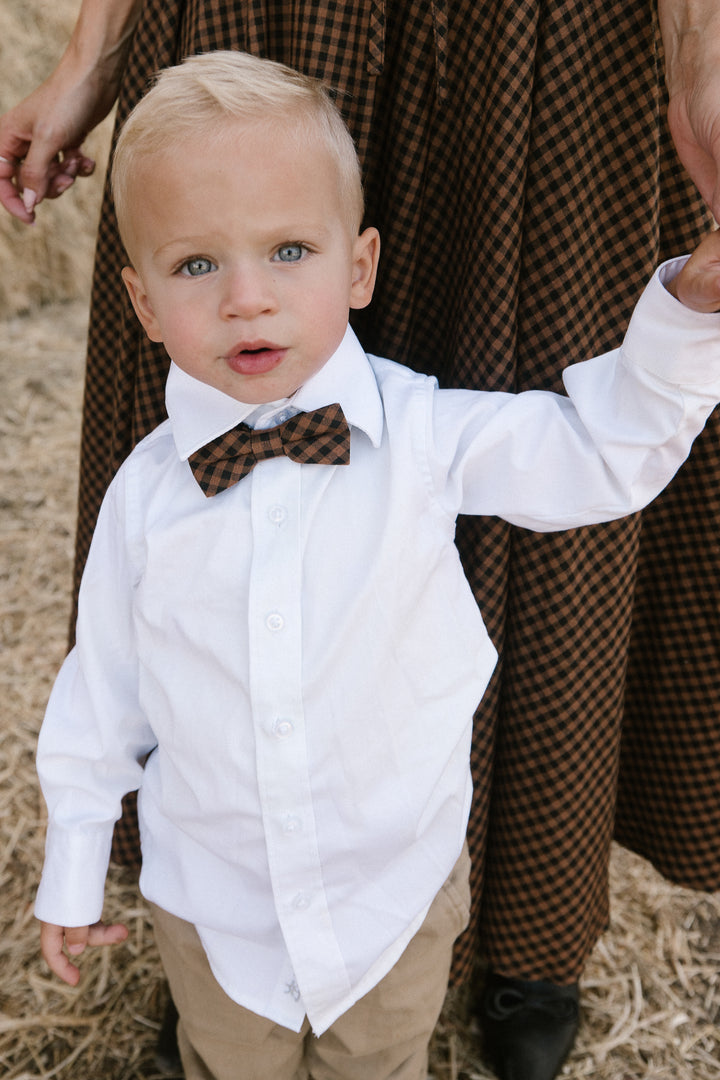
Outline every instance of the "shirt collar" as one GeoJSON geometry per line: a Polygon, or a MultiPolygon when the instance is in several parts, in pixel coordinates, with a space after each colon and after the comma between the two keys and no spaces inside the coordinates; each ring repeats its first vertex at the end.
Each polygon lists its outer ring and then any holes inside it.
{"type": "MultiPolygon", "coordinates": [[[[295,409],[307,412],[338,401],[349,424],[364,431],[376,447],[381,442],[383,425],[383,408],[375,376],[367,358],[352,329],[348,326],[343,341],[323,367],[287,401],[295,409]]],[[[166,405],[178,454],[184,460],[206,443],[241,423],[257,409],[257,405],[240,402],[217,389],[196,379],[171,363],[166,386],[166,405]]]]}

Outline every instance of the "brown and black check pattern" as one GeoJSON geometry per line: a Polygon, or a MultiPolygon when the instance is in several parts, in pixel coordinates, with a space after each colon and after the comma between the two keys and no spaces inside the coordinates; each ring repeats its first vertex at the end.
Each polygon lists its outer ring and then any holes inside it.
{"type": "Polygon", "coordinates": [[[350,432],[340,405],[336,403],[309,413],[299,413],[274,428],[255,430],[243,423],[211,441],[189,457],[189,463],[196,479],[206,496],[211,497],[237,483],[250,472],[259,461],[284,455],[300,464],[345,465],[350,463],[350,432]]]}
{"type": "MultiPolygon", "coordinates": [[[[708,225],[699,199],[677,163],[665,128],[663,75],[653,0],[365,0],[307,3],[282,0],[146,0],[118,106],[121,121],[158,69],[194,52],[230,46],[289,63],[330,82],[356,140],[364,167],[368,222],[381,230],[383,249],[376,297],[353,321],[366,348],[437,375],[442,384],[487,389],[559,388],[564,363],[616,345],[640,290],[659,259],[689,249],[708,225]]],[[[470,832],[476,912],[459,956],[458,975],[465,975],[477,941],[498,970],[519,976],[574,980],[607,918],[607,862],[619,770],[618,836],[645,852],[678,881],[720,886],[720,749],[718,745],[720,441],[713,421],[670,490],[638,519],[552,536],[529,534],[494,521],[462,520],[457,531],[464,564],[503,658],[477,719],[474,753],[476,794],[470,832]],[[627,696],[620,753],[626,671],[627,696]]],[[[77,566],[81,570],[102,492],[129,448],[162,419],[167,360],[161,347],[145,341],[123,294],[119,273],[123,257],[108,197],[100,227],[88,356],[77,566]]]]}

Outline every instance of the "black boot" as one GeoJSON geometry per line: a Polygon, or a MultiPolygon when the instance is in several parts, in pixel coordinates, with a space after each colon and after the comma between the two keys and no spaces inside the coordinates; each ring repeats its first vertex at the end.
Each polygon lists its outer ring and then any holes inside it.
{"type": "Polygon", "coordinates": [[[182,1079],[184,1075],[179,1054],[177,1034],[178,1013],[172,998],[168,997],[161,1027],[156,1044],[155,1063],[159,1071],[168,1077],[178,1078],[182,1079]]]}
{"type": "Polygon", "coordinates": [[[485,1051],[500,1080],[554,1080],[576,1039],[579,1022],[579,985],[562,986],[546,981],[530,981],[501,976],[490,972],[483,993],[480,1018],[484,1036],[485,1051]]]}

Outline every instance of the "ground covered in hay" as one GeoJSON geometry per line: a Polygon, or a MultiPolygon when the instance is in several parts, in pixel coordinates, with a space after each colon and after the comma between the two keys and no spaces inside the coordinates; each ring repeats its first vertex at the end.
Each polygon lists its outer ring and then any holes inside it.
{"type": "MultiPolygon", "coordinates": [[[[37,929],[30,909],[42,859],[43,811],[32,766],[35,738],[52,678],[64,654],[72,546],[85,314],[84,304],[50,306],[0,323],[0,450],[4,467],[0,495],[0,691],[4,705],[0,729],[0,1075],[7,1080],[135,1080],[161,1077],[153,1065],[153,1047],[163,1006],[163,986],[146,911],[133,886],[119,871],[110,872],[106,916],[130,925],[129,944],[85,957],[80,991],[74,991],[51,979],[37,953],[37,929]]],[[[612,865],[613,926],[597,946],[583,983],[583,1031],[564,1075],[577,1080],[718,1080],[720,1076],[720,899],[671,888],[638,859],[616,849],[612,865]]],[[[474,1033],[457,1020],[458,1010],[450,1001],[436,1038],[432,1063],[434,1080],[490,1078],[474,1033]]]]}

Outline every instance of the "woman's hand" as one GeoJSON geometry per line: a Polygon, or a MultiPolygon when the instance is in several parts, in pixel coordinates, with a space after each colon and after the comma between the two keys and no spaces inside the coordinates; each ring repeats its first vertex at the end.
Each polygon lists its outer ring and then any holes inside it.
{"type": "Polygon", "coordinates": [[[720,222],[720,6],[713,0],[659,0],[658,6],[660,25],[666,57],[666,74],[669,96],[668,121],[678,155],[716,218],[720,222]]]}
{"type": "Polygon", "coordinates": [[[27,223],[34,221],[34,207],[44,198],[55,198],[69,188],[77,176],[90,176],[96,164],[81,151],[82,142],[93,126],[97,110],[93,100],[83,100],[82,92],[75,89],[55,93],[52,78],[0,119],[0,203],[14,216],[27,223]]]}
{"type": "Polygon", "coordinates": [[[668,108],[668,122],[678,155],[716,219],[720,222],[720,57],[708,68],[698,70],[696,79],[688,86],[681,89],[670,97],[668,108]]]}
{"type": "Polygon", "coordinates": [[[82,144],[87,135],[110,111],[116,99],[142,0],[84,0],[71,39],[54,72],[30,95],[0,118],[0,203],[19,220],[30,224],[34,219],[34,207],[45,198],[56,198],[70,187],[78,176],[88,176],[94,171],[94,162],[83,153],[82,144]]]}

